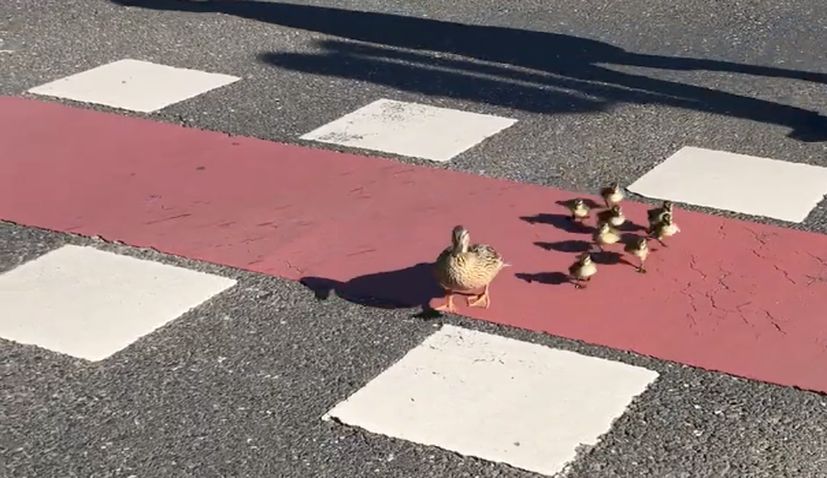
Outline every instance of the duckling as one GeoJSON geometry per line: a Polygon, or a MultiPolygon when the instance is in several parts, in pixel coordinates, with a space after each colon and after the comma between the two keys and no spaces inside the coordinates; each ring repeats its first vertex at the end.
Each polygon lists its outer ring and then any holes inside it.
{"type": "Polygon", "coordinates": [[[587,282],[591,280],[591,277],[597,273],[597,266],[592,260],[591,256],[587,251],[579,256],[576,262],[569,267],[568,271],[571,278],[575,280],[575,287],[580,288],[585,288],[585,284],[582,282],[587,282]]]}
{"type": "Polygon", "coordinates": [[[681,231],[677,224],[674,221],[671,213],[664,213],[660,222],[656,223],[650,230],[650,234],[654,237],[665,247],[668,246],[663,242],[663,238],[673,236],[681,231]]]}
{"type": "Polygon", "coordinates": [[[638,237],[626,244],[624,248],[625,252],[629,253],[637,257],[640,261],[640,265],[637,269],[638,272],[645,273],[646,271],[644,264],[649,254],[648,241],[646,237],[638,237]]]}
{"type": "Polygon", "coordinates": [[[673,204],[670,200],[665,200],[660,207],[651,209],[647,211],[649,225],[651,229],[658,223],[662,221],[663,215],[667,213],[672,214],[673,212],[673,204]]]}
{"type": "Polygon", "coordinates": [[[571,213],[571,219],[574,221],[581,221],[589,216],[590,212],[589,206],[585,202],[583,199],[578,198],[568,203],[568,208],[571,213]]]}
{"type": "Polygon", "coordinates": [[[616,204],[609,209],[602,211],[598,213],[597,218],[598,224],[608,223],[610,225],[614,227],[618,227],[622,225],[626,220],[622,212],[621,206],[616,204]]]}
{"type": "Polygon", "coordinates": [[[614,244],[621,240],[620,232],[613,228],[607,223],[601,223],[593,235],[594,242],[598,245],[599,248],[602,252],[604,246],[614,244]]]}
{"type": "Polygon", "coordinates": [[[618,182],[613,182],[610,186],[602,189],[601,191],[601,195],[605,203],[607,208],[609,208],[615,205],[620,203],[624,198],[624,194],[620,188],[618,182]]]}
{"type": "Polygon", "coordinates": [[[435,275],[441,287],[446,291],[447,303],[434,309],[454,312],[453,295],[457,293],[472,293],[482,288],[482,293],[474,296],[472,301],[470,296],[466,301],[469,306],[474,307],[484,302],[483,308],[488,308],[490,304],[489,285],[503,268],[510,266],[494,248],[485,244],[470,244],[470,234],[463,226],[459,225],[452,229],[452,245],[444,250],[438,257],[435,264],[435,275]]]}

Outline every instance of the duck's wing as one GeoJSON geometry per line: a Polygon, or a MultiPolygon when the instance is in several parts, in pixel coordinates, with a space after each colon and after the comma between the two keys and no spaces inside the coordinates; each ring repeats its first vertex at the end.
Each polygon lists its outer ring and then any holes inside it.
{"type": "Polygon", "coordinates": [[[502,255],[491,246],[487,244],[474,244],[469,248],[469,252],[479,257],[482,261],[489,262],[502,262],[502,255]]]}

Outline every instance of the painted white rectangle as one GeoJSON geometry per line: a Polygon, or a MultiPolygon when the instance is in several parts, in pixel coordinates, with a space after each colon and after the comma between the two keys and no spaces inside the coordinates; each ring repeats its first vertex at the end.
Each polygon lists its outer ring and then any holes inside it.
{"type": "Polygon", "coordinates": [[[657,373],[647,369],[452,326],[445,326],[392,366],[325,415],[325,419],[335,418],[344,423],[389,436],[429,445],[547,475],[558,473],[575,458],[578,445],[594,445],[639,393],[657,378],[657,373]]]}
{"type": "Polygon", "coordinates": [[[515,123],[514,119],[386,99],[380,99],[302,136],[301,139],[310,140],[443,162],[447,161],[515,123]]]}
{"type": "Polygon", "coordinates": [[[804,221],[811,211],[827,193],[827,168],[816,166],[694,147],[684,147],[630,185],[628,190],[647,197],[685,203],[799,223],[804,221]]]}
{"type": "Polygon", "coordinates": [[[0,318],[0,337],[26,344],[35,345],[58,352],[94,361],[107,357],[236,283],[233,279],[103,251],[90,247],[67,245],[0,275],[0,303],[2,307],[0,318]]]}
{"type": "Polygon", "coordinates": [[[196,96],[239,80],[240,78],[228,75],[162,65],[144,61],[129,59],[123,59],[63,78],[29,89],[30,93],[67,99],[82,102],[98,104],[121,109],[147,113],[156,111],[170,105],[196,96]]]}

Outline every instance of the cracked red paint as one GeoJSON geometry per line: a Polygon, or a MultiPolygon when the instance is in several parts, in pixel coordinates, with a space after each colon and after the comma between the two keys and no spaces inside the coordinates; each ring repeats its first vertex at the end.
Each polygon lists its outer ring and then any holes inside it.
{"type": "MultiPolygon", "coordinates": [[[[534,243],[571,244],[590,240],[590,233],[572,227],[558,203],[576,196],[566,191],[365,157],[224,135],[33,100],[0,97],[0,142],[4,148],[0,167],[0,217],[26,225],[107,237],[127,244],[293,279],[313,276],[344,285],[353,296],[374,298],[377,303],[418,305],[432,285],[426,266],[449,242],[451,227],[460,222],[470,229],[472,239],[494,244],[512,266],[491,285],[491,309],[468,309],[461,303],[460,313],[476,318],[517,326],[761,380],[827,392],[827,374],[820,365],[827,362],[827,236],[677,210],[675,217],[682,232],[654,250],[647,261],[648,274],[637,274],[629,264],[603,265],[587,289],[580,290],[556,280],[577,254],[539,247],[534,243]],[[171,220],[163,209],[146,207],[146,197],[160,196],[167,208],[189,216],[171,220]],[[517,278],[520,273],[542,278],[531,282],[517,278]],[[538,223],[520,219],[542,215],[538,223]]],[[[646,206],[627,201],[623,212],[638,225],[646,221],[646,206]]]]}

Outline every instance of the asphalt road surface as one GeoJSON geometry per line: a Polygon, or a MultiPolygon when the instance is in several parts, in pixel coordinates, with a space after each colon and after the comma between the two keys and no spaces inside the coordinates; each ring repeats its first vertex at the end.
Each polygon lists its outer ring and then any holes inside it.
{"type": "MultiPolygon", "coordinates": [[[[659,5],[644,1],[461,2],[308,2],[68,0],[6,0],[0,6],[0,94],[19,96],[28,88],[114,60],[132,58],[236,75],[245,80],[154,112],[155,120],[297,144],[299,136],[381,96],[519,119],[517,124],[443,165],[402,157],[395,159],[574,190],[594,190],[612,177],[627,185],[683,144],[824,166],[827,162],[827,3],[810,0],[776,2],[696,0],[659,5]]],[[[105,360],[95,363],[0,339],[0,477],[284,476],[289,477],[473,477],[538,476],[516,468],[321,420],[323,414],[385,370],[443,324],[452,324],[641,366],[657,371],[661,376],[635,400],[595,447],[582,451],[568,470],[568,477],[827,477],[827,396],[749,380],[549,336],[452,316],[421,318],[408,311],[371,308],[334,297],[321,301],[299,283],[71,235],[0,223],[0,272],[8,271],[66,243],[87,245],[238,279],[240,283],[105,360]]],[[[827,202],[822,201],[802,224],[783,226],[827,233],[827,202]]],[[[686,206],[714,214],[739,217],[736,213],[686,206]]]]}
{"type": "MultiPolygon", "coordinates": [[[[626,185],[684,144],[825,166],[827,54],[822,47],[827,36],[827,5],[817,1],[763,2],[692,1],[654,6],[645,1],[626,2],[621,6],[608,1],[521,2],[508,8],[497,2],[418,2],[418,6],[396,2],[297,2],[115,0],[111,1],[13,1],[2,6],[4,48],[15,52],[3,54],[2,94],[17,94],[39,84],[125,57],[233,74],[246,80],[231,87],[165,108],[155,118],[230,133],[295,142],[297,137],[377,98],[386,97],[518,118],[516,126],[452,160],[449,168],[577,190],[594,190],[612,177],[626,185]]],[[[824,232],[827,213],[822,203],[801,227],[824,232]]]]}

